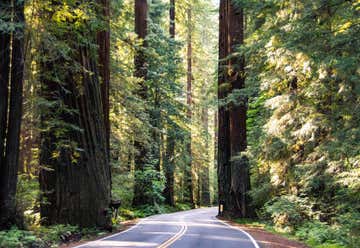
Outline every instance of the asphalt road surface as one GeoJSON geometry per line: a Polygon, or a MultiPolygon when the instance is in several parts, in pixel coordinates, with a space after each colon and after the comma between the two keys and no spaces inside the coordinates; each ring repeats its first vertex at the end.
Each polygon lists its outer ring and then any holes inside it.
{"type": "Polygon", "coordinates": [[[170,247],[173,248],[260,248],[255,240],[247,233],[237,228],[228,225],[216,219],[217,212],[217,208],[206,208],[168,214],[158,215],[144,219],[135,226],[125,231],[100,240],[94,241],[75,248],[106,248],[129,247],[140,247],[147,248],[149,247],[164,248],[170,247]]]}

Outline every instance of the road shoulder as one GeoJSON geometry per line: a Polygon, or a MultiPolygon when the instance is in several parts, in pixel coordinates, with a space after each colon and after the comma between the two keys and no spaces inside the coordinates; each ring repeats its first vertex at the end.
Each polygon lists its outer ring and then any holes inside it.
{"type": "Polygon", "coordinates": [[[248,233],[254,238],[261,248],[309,248],[308,246],[297,241],[291,240],[276,234],[267,231],[262,228],[258,227],[252,227],[248,225],[243,224],[239,224],[230,220],[220,219],[222,221],[234,227],[236,227],[248,233]]]}

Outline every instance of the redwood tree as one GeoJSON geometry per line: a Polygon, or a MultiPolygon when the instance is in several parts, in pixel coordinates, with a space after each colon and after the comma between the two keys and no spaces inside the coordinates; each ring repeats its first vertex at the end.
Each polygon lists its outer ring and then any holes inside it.
{"type": "Polygon", "coordinates": [[[220,56],[219,73],[219,90],[218,97],[220,102],[219,107],[218,175],[219,181],[219,201],[223,208],[222,214],[244,217],[249,217],[252,215],[248,193],[250,189],[250,176],[248,159],[240,153],[247,148],[246,133],[246,125],[247,99],[243,97],[240,92],[245,86],[245,72],[244,70],[245,64],[243,56],[234,56],[229,59],[228,56],[234,53],[239,46],[243,44],[244,40],[244,16],[243,11],[240,7],[236,6],[234,0],[224,0],[220,2],[220,56]],[[228,104],[222,102],[230,93],[237,97],[228,104]]]}
{"type": "Polygon", "coordinates": [[[187,101],[188,111],[187,113],[188,123],[190,123],[190,128],[187,141],[187,154],[189,158],[189,161],[185,169],[185,201],[189,202],[190,204],[194,206],[193,185],[193,179],[192,156],[192,136],[191,131],[192,109],[192,82],[193,78],[192,67],[192,25],[192,11],[190,5],[187,10],[187,28],[188,26],[187,35],[187,101]]]}
{"type": "MultiPolygon", "coordinates": [[[[135,0],[135,31],[139,39],[143,40],[143,45],[137,51],[135,57],[135,71],[134,75],[141,80],[137,94],[141,100],[145,101],[147,98],[147,88],[145,83],[147,72],[146,60],[144,52],[144,48],[146,47],[147,26],[148,10],[148,5],[147,0],[135,0]]],[[[144,172],[147,161],[148,154],[149,152],[144,141],[136,140],[134,145],[137,150],[137,154],[135,156],[135,179],[134,192],[133,205],[136,206],[142,205],[148,203],[152,203],[150,198],[146,196],[144,188],[150,185],[144,185],[144,180],[142,177],[142,172],[144,172]]]]}
{"type": "MultiPolygon", "coordinates": [[[[44,13],[43,18],[46,31],[42,37],[41,84],[41,95],[43,99],[41,107],[41,140],[40,159],[41,169],[39,177],[40,185],[43,194],[40,211],[44,224],[70,224],[85,227],[96,226],[102,228],[109,228],[111,223],[109,208],[111,197],[111,180],[109,162],[107,133],[101,88],[101,79],[99,75],[99,65],[97,61],[98,49],[88,43],[96,44],[99,30],[91,28],[86,21],[81,20],[76,24],[67,19],[57,20],[51,17],[60,13],[55,11],[62,11],[62,3],[53,2],[54,8],[44,13]]],[[[77,4],[69,0],[67,8],[78,8],[77,4]]],[[[82,6],[86,8],[94,8],[91,4],[82,6]]],[[[102,61],[103,66],[107,66],[106,61],[102,61]]],[[[98,19],[100,17],[98,13],[94,18],[98,19]]]]}
{"type": "MultiPolygon", "coordinates": [[[[175,163],[174,159],[176,138],[176,124],[169,121],[168,126],[166,144],[166,149],[164,159],[164,172],[166,180],[163,194],[165,198],[165,203],[174,207],[175,203],[174,194],[175,170],[175,163]]],[[[175,39],[176,30],[175,27],[176,20],[175,19],[176,15],[176,11],[175,0],[170,0],[169,21],[169,32],[171,39],[175,39]]]]}
{"type": "Polygon", "coordinates": [[[0,65],[0,229],[7,228],[16,223],[16,207],[15,200],[17,180],[17,175],[19,164],[19,150],[22,109],[22,98],[24,65],[24,28],[25,24],[24,11],[24,1],[14,1],[6,0],[0,3],[0,12],[4,23],[7,24],[0,32],[0,52],[1,56],[0,65]],[[11,23],[15,28],[14,32],[9,30],[11,23]]]}

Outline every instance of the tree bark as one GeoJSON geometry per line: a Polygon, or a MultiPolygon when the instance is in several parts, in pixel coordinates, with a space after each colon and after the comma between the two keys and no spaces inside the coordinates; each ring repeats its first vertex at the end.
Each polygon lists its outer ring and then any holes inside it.
{"type": "MultiPolygon", "coordinates": [[[[103,101],[101,91],[101,81],[98,71],[98,64],[95,56],[99,51],[78,41],[76,30],[71,28],[66,30],[65,34],[59,36],[55,29],[49,29],[56,41],[67,42],[71,48],[71,52],[66,56],[53,48],[53,44],[49,44],[45,36],[42,49],[43,57],[49,59],[41,62],[41,95],[49,103],[41,108],[41,139],[40,160],[41,168],[39,179],[42,192],[41,213],[43,224],[49,225],[56,224],[70,224],[82,227],[97,227],[107,229],[111,228],[111,216],[109,210],[111,198],[111,180],[106,129],[103,110],[103,101]],[[80,69],[76,70],[69,70],[67,64],[76,63],[80,69]]],[[[98,33],[90,32],[86,34],[86,38],[95,44],[98,33]]],[[[51,19],[52,14],[48,13],[43,20],[51,25],[56,25],[51,19]]]]}
{"type": "MultiPolygon", "coordinates": [[[[205,152],[204,156],[206,162],[203,166],[203,168],[201,174],[201,205],[204,206],[209,206],[211,205],[210,200],[210,176],[209,159],[208,161],[209,153],[209,123],[208,124],[209,120],[208,110],[207,106],[204,106],[202,110],[202,117],[203,129],[206,136],[205,139],[205,152]]],[[[205,89],[204,91],[204,96],[205,94],[205,89]]]]}
{"type": "MultiPolygon", "coordinates": [[[[250,172],[248,159],[243,155],[240,154],[247,149],[246,121],[247,115],[247,98],[241,97],[237,99],[237,102],[230,105],[230,129],[231,169],[232,173],[231,186],[231,195],[233,198],[232,215],[237,215],[244,218],[252,216],[250,205],[250,200],[248,194],[250,187],[250,172]]],[[[230,29],[229,33],[230,37],[230,53],[233,54],[238,46],[244,44],[244,17],[243,10],[235,5],[235,4],[232,0],[229,9],[229,25],[230,29]]],[[[245,88],[245,64],[244,57],[242,56],[231,59],[229,68],[232,73],[228,73],[231,78],[231,87],[233,92],[245,88]]]]}
{"type": "Polygon", "coordinates": [[[192,69],[192,11],[190,5],[187,10],[187,24],[188,28],[187,47],[187,102],[188,108],[187,117],[189,124],[189,128],[190,128],[188,136],[187,145],[187,152],[189,159],[188,165],[186,166],[185,173],[185,178],[186,182],[185,189],[185,201],[189,202],[193,207],[195,203],[193,194],[194,194],[193,176],[192,159],[192,134],[191,130],[192,114],[192,76],[193,78],[192,69]]]}
{"type": "Polygon", "coordinates": [[[170,205],[173,206],[175,205],[174,193],[175,171],[174,154],[175,156],[175,132],[173,129],[173,127],[169,127],[166,150],[164,161],[164,165],[165,171],[166,182],[164,191],[165,203],[170,205]]]}
{"type": "Polygon", "coordinates": [[[218,108],[218,158],[218,164],[217,168],[218,176],[218,185],[219,215],[224,215],[231,203],[230,192],[231,171],[230,164],[230,133],[229,112],[224,102],[225,101],[229,91],[229,87],[226,80],[227,70],[227,62],[225,59],[228,55],[228,17],[227,13],[228,5],[228,0],[220,0],[219,27],[219,57],[218,80],[218,97],[219,101],[218,108]],[[222,210],[220,206],[222,206],[222,210]]]}
{"type": "MultiPolygon", "coordinates": [[[[7,228],[16,223],[16,204],[15,199],[16,193],[18,166],[19,168],[19,153],[20,135],[22,111],[22,98],[24,67],[24,29],[25,25],[24,8],[24,1],[15,1],[12,8],[10,8],[11,1],[6,1],[0,8],[1,12],[13,13],[13,21],[15,25],[15,29],[11,36],[6,31],[0,34],[2,39],[0,50],[3,54],[4,60],[0,65],[0,69],[2,74],[0,81],[0,91],[2,97],[0,111],[1,126],[0,155],[0,211],[0,229],[7,228]],[[10,59],[10,46],[12,47],[11,54],[11,62],[10,59]],[[7,86],[10,80],[10,88],[7,86]],[[10,96],[8,93],[10,90],[10,96]]],[[[5,19],[10,22],[10,17],[5,19]]]]}
{"type": "MultiPolygon", "coordinates": [[[[163,194],[165,198],[165,203],[171,206],[175,206],[174,186],[175,176],[175,165],[174,160],[176,137],[176,131],[177,131],[175,123],[169,122],[167,128],[166,149],[164,159],[164,172],[166,180],[165,187],[163,194]]],[[[169,32],[171,39],[175,39],[176,30],[175,27],[176,22],[175,17],[176,12],[175,0],[170,0],[169,23],[169,32]]]]}
{"type": "Polygon", "coordinates": [[[98,3],[101,8],[100,15],[102,17],[104,25],[103,29],[97,35],[97,41],[99,48],[98,57],[99,73],[102,82],[101,87],[102,102],[103,108],[104,118],[106,130],[107,142],[108,151],[110,151],[110,128],[111,130],[110,124],[109,113],[110,109],[109,102],[110,77],[110,0],[98,0],[98,3]]]}
{"type": "MultiPolygon", "coordinates": [[[[135,59],[135,71],[134,75],[142,80],[140,83],[138,92],[137,93],[140,99],[146,102],[147,98],[147,88],[145,84],[147,73],[147,68],[145,55],[143,50],[146,46],[147,27],[148,9],[148,5],[147,0],[135,0],[135,31],[138,36],[138,38],[143,40],[143,44],[141,48],[136,52],[135,59]]],[[[152,199],[148,199],[150,198],[145,195],[145,188],[150,186],[149,185],[145,185],[142,177],[143,176],[136,172],[144,173],[145,165],[147,164],[148,150],[144,142],[139,140],[135,140],[134,145],[138,152],[135,156],[135,180],[134,191],[133,206],[137,206],[147,204],[152,204],[152,199]]]]}
{"type": "MultiPolygon", "coordinates": [[[[247,149],[246,126],[247,98],[239,97],[236,101],[226,106],[228,112],[226,117],[221,107],[219,111],[219,157],[218,161],[219,181],[219,198],[220,202],[223,206],[223,215],[229,215],[241,217],[251,217],[252,215],[248,193],[250,189],[250,172],[248,159],[240,153],[247,149]],[[226,154],[221,150],[222,145],[226,145],[226,154]],[[224,138],[224,127],[227,133],[226,138],[224,138]]],[[[220,16],[220,59],[228,56],[234,53],[238,47],[244,43],[244,17],[243,10],[235,5],[234,0],[221,1],[220,16]],[[222,38],[225,34],[226,39],[222,38]]],[[[226,81],[227,88],[234,94],[239,94],[239,91],[245,87],[245,62],[243,56],[237,57],[226,60],[226,79],[220,78],[226,81]]],[[[221,84],[219,84],[219,99],[223,99],[224,95],[221,91],[221,84]]]]}

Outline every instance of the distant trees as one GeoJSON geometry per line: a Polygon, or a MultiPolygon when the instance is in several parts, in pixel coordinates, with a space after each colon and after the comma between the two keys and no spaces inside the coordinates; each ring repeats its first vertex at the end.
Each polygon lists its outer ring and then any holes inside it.
{"type": "Polygon", "coordinates": [[[228,0],[220,1],[220,30],[219,55],[220,59],[219,68],[219,84],[218,88],[219,108],[218,175],[219,185],[219,202],[223,207],[223,215],[234,215],[243,217],[247,217],[251,216],[250,205],[250,200],[248,195],[250,188],[250,175],[248,159],[240,153],[247,148],[246,131],[246,122],[247,100],[240,91],[245,87],[244,57],[237,55],[229,58],[244,41],[244,15],[242,9],[236,5],[235,1],[228,0]],[[227,100],[231,96],[236,98],[232,101],[227,100]]]}
{"type": "MultiPolygon", "coordinates": [[[[105,57],[100,66],[96,59],[99,52],[96,46],[98,30],[91,27],[85,19],[78,18],[76,23],[66,18],[57,19],[56,17],[68,12],[69,17],[74,10],[81,11],[90,11],[93,5],[89,4],[82,5],[80,10],[78,5],[71,1],[66,1],[66,6],[61,3],[53,3],[52,9],[44,13],[43,24],[46,28],[42,38],[41,50],[42,58],[40,62],[41,70],[41,136],[40,159],[41,168],[39,179],[42,192],[41,213],[43,223],[48,225],[60,223],[77,225],[83,227],[97,226],[101,228],[110,228],[110,217],[109,206],[111,198],[111,180],[108,150],[108,139],[105,112],[108,105],[103,99],[100,73],[105,83],[102,85],[108,84],[108,66],[107,53],[108,35],[100,35],[100,57],[105,57]]],[[[99,13],[93,12],[92,21],[98,21],[99,18],[103,18],[103,12],[99,13]]],[[[106,25],[101,29],[100,33],[107,29],[106,25]]]]}
{"type": "Polygon", "coordinates": [[[24,1],[15,1],[5,0],[0,3],[0,16],[4,24],[0,30],[0,130],[0,229],[8,228],[17,223],[17,214],[16,210],[15,199],[19,161],[20,128],[22,115],[22,98],[24,66],[24,32],[25,28],[24,5],[24,1]],[[14,27],[13,31],[10,27],[14,27]]]}

